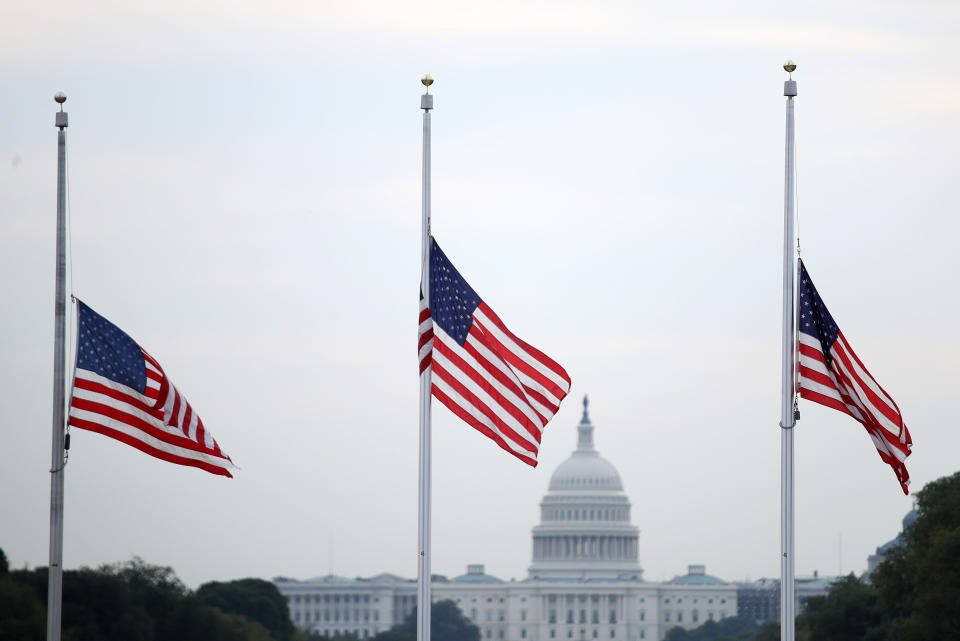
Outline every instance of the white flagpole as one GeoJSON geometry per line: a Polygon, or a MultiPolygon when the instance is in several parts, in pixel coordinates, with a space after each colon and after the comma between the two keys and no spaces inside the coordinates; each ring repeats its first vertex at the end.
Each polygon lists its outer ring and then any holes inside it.
{"type": "Polygon", "coordinates": [[[54,98],[61,110],[55,114],[55,125],[58,129],[57,224],[56,237],[55,334],[54,349],[51,475],[47,635],[48,641],[59,641],[61,636],[63,515],[65,453],[64,442],[65,414],[65,322],[66,308],[65,207],[66,175],[65,158],[66,152],[65,129],[68,125],[68,114],[62,111],[67,96],[59,91],[54,98]]]}
{"type": "Polygon", "coordinates": [[[781,464],[781,641],[794,641],[795,636],[794,519],[793,429],[796,421],[794,409],[796,363],[795,356],[795,280],[796,268],[793,256],[794,248],[794,176],[794,98],[797,94],[797,82],[792,80],[792,73],[796,68],[796,64],[789,60],[783,67],[790,75],[784,86],[784,94],[787,98],[786,107],[786,125],[783,268],[783,324],[782,351],[781,464]]]}
{"type": "MultiPolygon", "coordinates": [[[[418,601],[417,641],[430,641],[431,584],[430,544],[431,538],[431,381],[432,366],[428,366],[420,376],[419,489],[418,564],[418,601]]],[[[421,108],[423,112],[422,237],[422,267],[421,286],[427,310],[430,304],[430,278],[429,267],[430,245],[430,140],[431,112],[433,105],[433,96],[429,94],[429,88],[434,80],[427,74],[421,80],[427,91],[421,97],[421,108]]]]}

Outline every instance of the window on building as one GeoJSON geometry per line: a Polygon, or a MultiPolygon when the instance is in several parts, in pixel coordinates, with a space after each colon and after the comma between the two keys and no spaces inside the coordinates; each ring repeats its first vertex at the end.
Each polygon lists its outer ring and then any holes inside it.
{"type": "Polygon", "coordinates": [[[554,629],[550,629],[550,633],[549,635],[551,639],[555,638],[556,634],[556,630],[554,629]]]}
{"type": "Polygon", "coordinates": [[[671,621],[670,620],[670,612],[671,611],[667,610],[664,613],[664,620],[667,622],[671,621]]]}
{"type": "Polygon", "coordinates": [[[524,608],[522,611],[521,609],[521,621],[526,621],[527,612],[524,608]]]}
{"type": "Polygon", "coordinates": [[[640,621],[644,621],[645,619],[645,612],[644,610],[640,610],[639,615],[639,619],[640,621]]]}
{"type": "Polygon", "coordinates": [[[591,622],[597,624],[595,623],[599,623],[599,614],[598,610],[594,609],[591,614],[591,622]]]}
{"type": "Polygon", "coordinates": [[[505,611],[501,609],[501,610],[498,611],[498,620],[502,622],[505,618],[505,611]]]}
{"type": "Polygon", "coordinates": [[[486,638],[488,638],[488,639],[492,637],[492,630],[488,629],[486,631],[486,638]]]}
{"type": "Polygon", "coordinates": [[[693,609],[691,615],[692,613],[692,621],[694,622],[698,622],[699,618],[698,611],[697,609],[693,609]]]}
{"type": "Polygon", "coordinates": [[[586,610],[582,609],[580,611],[579,618],[579,622],[581,623],[585,623],[586,621],[586,610]]]}
{"type": "Polygon", "coordinates": [[[550,608],[549,613],[548,622],[552,624],[557,622],[556,621],[556,609],[550,608]]]}
{"type": "Polygon", "coordinates": [[[477,617],[477,608],[472,608],[471,611],[471,619],[474,621],[476,621],[477,617]]]}
{"type": "Polygon", "coordinates": [[[526,639],[527,635],[526,629],[522,627],[521,632],[521,638],[526,639]]]}
{"type": "Polygon", "coordinates": [[[567,633],[567,638],[569,639],[573,637],[573,632],[572,630],[568,630],[567,633]]]}
{"type": "Polygon", "coordinates": [[[505,630],[501,629],[499,631],[499,637],[500,639],[504,639],[504,631],[505,630]]]}
{"type": "Polygon", "coordinates": [[[683,611],[678,611],[677,616],[677,620],[678,622],[682,622],[683,620],[683,611]]]}
{"type": "Polygon", "coordinates": [[[640,639],[645,639],[645,629],[641,629],[640,634],[640,639]]]}
{"type": "Polygon", "coordinates": [[[598,631],[597,629],[593,629],[592,632],[592,636],[594,639],[598,638],[598,631]]]}
{"type": "Polygon", "coordinates": [[[569,625],[570,624],[574,623],[574,612],[572,609],[568,609],[567,612],[567,617],[566,621],[569,625]]]}
{"type": "Polygon", "coordinates": [[[615,638],[615,629],[610,629],[610,638],[613,639],[615,638]]]}
{"type": "Polygon", "coordinates": [[[708,620],[713,621],[714,619],[714,613],[711,611],[709,611],[708,614],[708,620]]]}
{"type": "Polygon", "coordinates": [[[610,609],[609,614],[609,623],[614,624],[617,622],[616,617],[616,609],[610,609]]]}
{"type": "Polygon", "coordinates": [[[486,613],[486,619],[488,622],[492,621],[492,612],[491,610],[487,610],[486,613]]]}

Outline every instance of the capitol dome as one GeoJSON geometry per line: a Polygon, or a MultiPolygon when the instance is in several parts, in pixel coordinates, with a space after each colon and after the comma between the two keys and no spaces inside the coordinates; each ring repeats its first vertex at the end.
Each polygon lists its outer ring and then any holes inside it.
{"type": "Polygon", "coordinates": [[[579,425],[577,447],[568,459],[559,465],[551,477],[547,493],[541,503],[541,522],[533,530],[533,561],[529,569],[530,578],[619,579],[639,580],[642,575],[638,560],[638,529],[630,523],[630,505],[619,474],[613,464],[601,457],[595,448],[593,439],[594,427],[588,415],[588,400],[585,396],[583,415],[579,425]]]}
{"type": "Polygon", "coordinates": [[[578,446],[571,456],[557,467],[550,480],[549,491],[600,489],[622,491],[623,487],[619,474],[614,466],[598,454],[593,443],[593,428],[588,415],[588,399],[584,397],[584,413],[578,428],[578,446]]]}

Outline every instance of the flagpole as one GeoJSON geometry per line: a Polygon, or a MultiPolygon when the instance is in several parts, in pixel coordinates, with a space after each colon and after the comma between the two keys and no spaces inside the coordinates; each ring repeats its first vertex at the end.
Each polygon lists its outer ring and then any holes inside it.
{"type": "Polygon", "coordinates": [[[66,154],[65,129],[68,125],[68,115],[62,108],[67,96],[59,91],[54,98],[60,105],[60,111],[55,113],[55,125],[58,129],[57,221],[56,240],[55,331],[54,349],[51,475],[48,586],[47,641],[60,641],[61,628],[63,520],[64,485],[65,354],[66,276],[65,240],[66,154]]]}
{"type": "Polygon", "coordinates": [[[792,78],[792,73],[796,68],[796,64],[788,60],[783,67],[790,75],[784,86],[784,95],[787,99],[786,106],[785,188],[784,201],[782,377],[781,437],[781,641],[794,641],[795,634],[794,519],[794,476],[793,429],[795,425],[794,401],[796,364],[795,357],[795,302],[794,221],[795,184],[794,157],[794,98],[797,94],[797,83],[792,78]]]}
{"type": "MultiPolygon", "coordinates": [[[[431,534],[431,366],[427,366],[420,377],[419,494],[418,559],[418,601],[417,641],[430,641],[431,583],[430,546],[431,534]]],[[[420,80],[427,90],[421,97],[421,108],[423,112],[422,226],[422,266],[421,286],[427,310],[430,304],[430,282],[429,265],[430,243],[430,141],[431,113],[433,106],[433,96],[428,93],[433,80],[431,76],[426,75],[420,80]]]]}

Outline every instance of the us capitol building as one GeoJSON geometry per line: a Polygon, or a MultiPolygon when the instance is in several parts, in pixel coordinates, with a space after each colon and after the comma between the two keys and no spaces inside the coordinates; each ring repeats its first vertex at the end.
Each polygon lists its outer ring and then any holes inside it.
{"type": "MultiPolygon", "coordinates": [[[[432,601],[452,600],[481,631],[481,641],[617,641],[660,640],[675,626],[692,629],[706,622],[737,615],[737,586],[706,574],[704,565],[690,565],[686,574],[663,583],[644,582],[638,556],[638,528],[630,523],[630,503],[616,468],[594,448],[594,428],[588,416],[586,397],[575,451],[554,472],[540,507],[540,522],[532,531],[532,560],[526,580],[508,582],[485,573],[483,565],[468,565],[466,574],[449,579],[433,575],[432,601]]],[[[383,573],[373,577],[350,579],[332,575],[304,581],[280,578],[273,581],[288,601],[294,625],[329,636],[349,635],[365,640],[401,622],[416,607],[417,581],[383,573]]]]}

